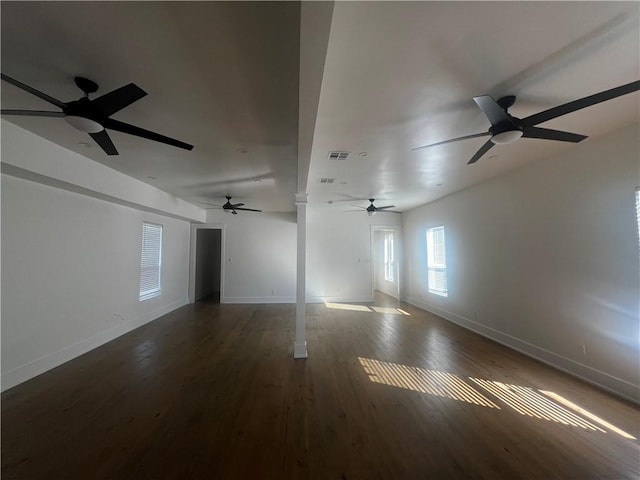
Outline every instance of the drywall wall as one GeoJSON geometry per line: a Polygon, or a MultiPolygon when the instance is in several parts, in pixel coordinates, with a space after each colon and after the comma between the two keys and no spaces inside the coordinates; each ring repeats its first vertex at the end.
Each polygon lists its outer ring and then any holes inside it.
{"type": "Polygon", "coordinates": [[[2,119],[2,308],[2,389],[6,389],[54,367],[185,304],[187,300],[190,221],[203,222],[206,214],[195,206],[35,135],[2,119]],[[163,244],[162,295],[142,302],[138,300],[140,267],[141,231],[143,220],[164,225],[163,244]]]}
{"type": "Polygon", "coordinates": [[[194,230],[197,237],[197,246],[195,267],[196,271],[195,292],[195,301],[212,295],[216,295],[218,299],[220,294],[221,274],[221,229],[203,229],[194,230]]]}
{"type": "Polygon", "coordinates": [[[224,253],[223,280],[221,303],[295,303],[296,275],[296,213],[269,213],[241,212],[235,216],[219,210],[208,210],[206,223],[224,226],[224,253]]]}
{"type": "Polygon", "coordinates": [[[188,222],[149,213],[79,194],[2,174],[2,388],[6,389],[50,369],[187,303],[189,241],[190,227],[188,222]],[[163,225],[162,295],[142,302],[138,300],[142,225],[143,220],[163,225]]]}
{"type": "Polygon", "coordinates": [[[369,216],[364,212],[344,212],[329,210],[310,204],[307,215],[307,302],[365,302],[373,300],[372,241],[372,226],[388,226],[400,229],[402,215],[390,213],[380,213],[374,216],[369,216]]]}
{"type": "MultiPolygon", "coordinates": [[[[639,401],[640,348],[638,298],[640,273],[638,259],[639,250],[633,188],[639,183],[639,151],[638,124],[620,131],[567,148],[563,155],[535,162],[500,178],[457,193],[404,214],[403,231],[405,242],[407,280],[403,294],[408,301],[633,400],[639,401]],[[448,280],[448,298],[430,294],[427,289],[425,232],[427,227],[445,225],[448,280]]],[[[481,163],[470,168],[483,168],[481,163]]]]}

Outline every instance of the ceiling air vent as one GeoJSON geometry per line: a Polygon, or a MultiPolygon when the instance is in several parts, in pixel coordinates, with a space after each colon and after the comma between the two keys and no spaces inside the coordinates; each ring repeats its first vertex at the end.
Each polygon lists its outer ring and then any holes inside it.
{"type": "Polygon", "coordinates": [[[333,160],[346,160],[351,152],[337,151],[330,151],[328,155],[328,159],[333,160]]]}
{"type": "Polygon", "coordinates": [[[331,184],[336,180],[333,178],[320,178],[319,182],[322,184],[331,184]]]}

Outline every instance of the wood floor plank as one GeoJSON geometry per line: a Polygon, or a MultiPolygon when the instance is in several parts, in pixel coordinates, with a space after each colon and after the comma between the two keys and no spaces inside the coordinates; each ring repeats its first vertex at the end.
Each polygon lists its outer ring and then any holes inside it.
{"type": "Polygon", "coordinates": [[[375,304],[336,308],[320,304],[308,305],[308,360],[292,360],[294,305],[221,305],[200,303],[184,307],[2,394],[2,479],[9,479],[336,479],[581,479],[637,479],[640,475],[640,445],[547,398],[540,391],[553,391],[639,438],[638,407],[410,305],[377,294],[375,304]]]}

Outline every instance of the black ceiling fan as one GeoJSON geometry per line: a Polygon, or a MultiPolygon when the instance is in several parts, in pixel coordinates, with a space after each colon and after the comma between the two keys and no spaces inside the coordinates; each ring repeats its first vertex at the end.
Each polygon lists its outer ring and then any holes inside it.
{"type": "Polygon", "coordinates": [[[474,101],[487,117],[492,125],[488,131],[456,138],[414,148],[416,150],[473,138],[488,136],[492,136],[476,153],[467,164],[472,164],[476,162],[496,144],[505,144],[513,142],[521,137],[542,139],[577,143],[587,138],[587,136],[562,131],[536,127],[536,125],[596,104],[603,102],[640,90],[640,80],[564,104],[521,119],[508,114],[508,109],[515,103],[516,97],[512,95],[503,97],[496,101],[489,95],[474,97],[474,101]]]}
{"type": "Polygon", "coordinates": [[[227,202],[222,205],[218,205],[201,202],[197,202],[206,205],[210,205],[210,208],[204,208],[207,209],[217,209],[215,208],[222,209],[226,212],[235,215],[237,214],[237,210],[245,211],[262,212],[262,211],[257,209],[241,208],[246,204],[242,203],[231,204],[232,196],[226,196],[227,202]]]}
{"type": "Polygon", "coordinates": [[[369,216],[372,216],[379,212],[402,213],[397,211],[389,210],[387,209],[395,208],[395,205],[390,205],[382,207],[377,207],[374,205],[375,199],[371,198],[367,200],[369,200],[370,204],[367,208],[356,205],[351,205],[360,209],[365,210],[369,216]]]}
{"type": "Polygon", "coordinates": [[[60,108],[63,111],[43,111],[2,109],[0,113],[4,115],[11,115],[45,117],[62,117],[75,128],[90,135],[108,155],[118,155],[118,152],[105,129],[109,129],[163,143],[188,150],[192,150],[194,146],[175,139],[109,118],[112,115],[147,95],[141,88],[131,83],[92,100],[89,99],[89,94],[94,93],[98,90],[98,85],[94,82],[83,77],[75,77],[75,83],[84,92],[84,96],[78,100],[67,102],[63,102],[18,81],[4,74],[0,74],[3,80],[60,108]]]}

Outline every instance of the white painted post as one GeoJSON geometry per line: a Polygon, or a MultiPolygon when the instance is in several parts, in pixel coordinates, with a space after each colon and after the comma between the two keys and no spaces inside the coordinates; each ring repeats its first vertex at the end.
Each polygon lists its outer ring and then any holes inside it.
{"type": "Polygon", "coordinates": [[[306,220],[308,193],[296,193],[297,220],[297,271],[296,294],[296,322],[294,352],[294,359],[307,358],[306,325],[306,277],[306,220]]]}

